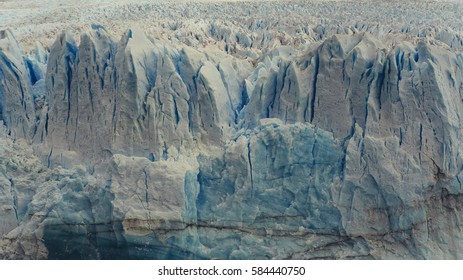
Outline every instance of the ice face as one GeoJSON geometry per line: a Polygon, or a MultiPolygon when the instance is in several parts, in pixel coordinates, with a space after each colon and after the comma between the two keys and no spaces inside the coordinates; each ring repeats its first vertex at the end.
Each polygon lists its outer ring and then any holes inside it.
{"type": "MultiPolygon", "coordinates": [[[[437,18],[425,16],[426,5],[416,4],[412,13],[409,4],[359,5],[353,2],[314,3],[310,7],[303,3],[259,2],[262,12],[250,3],[191,3],[191,8],[179,13],[191,14],[196,21],[164,21],[164,16],[178,13],[168,4],[159,2],[106,7],[110,11],[136,6],[129,18],[152,13],[160,5],[165,8],[151,27],[119,30],[122,20],[106,27],[95,22],[76,36],[72,31],[82,23],[62,23],[71,30],[58,35],[52,44],[21,47],[13,33],[24,39],[21,29],[0,31],[0,196],[0,254],[1,258],[65,259],[211,259],[410,258],[417,259],[462,258],[462,197],[461,120],[463,116],[463,60],[459,27],[442,18],[440,27],[432,27],[437,18]],[[283,21],[279,16],[258,20],[248,16],[276,10],[292,15],[283,21]],[[363,19],[349,19],[346,15],[354,9],[364,10],[363,19]],[[223,19],[198,18],[202,8],[223,19]],[[321,19],[319,14],[340,14],[336,20],[321,19]],[[234,12],[226,15],[217,7],[234,12]]],[[[431,3],[426,4],[452,17],[458,3],[431,3]]]]}

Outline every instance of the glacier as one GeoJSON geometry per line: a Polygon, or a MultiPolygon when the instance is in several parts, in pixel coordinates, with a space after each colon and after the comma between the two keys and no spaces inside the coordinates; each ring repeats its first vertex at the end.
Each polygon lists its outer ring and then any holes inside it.
{"type": "Polygon", "coordinates": [[[345,2],[313,3],[312,26],[296,27],[309,7],[307,3],[261,1],[261,12],[250,3],[194,3],[188,12],[159,2],[113,7],[147,15],[164,6],[163,16],[181,13],[197,22],[159,20],[152,25],[166,37],[153,34],[151,29],[133,27],[117,34],[118,26],[94,23],[75,33],[69,30],[59,33],[49,45],[38,42],[28,45],[20,28],[0,30],[0,257],[4,259],[462,259],[463,169],[462,131],[463,105],[463,62],[461,28],[449,22],[446,28],[433,26],[439,16],[425,18],[422,13],[431,6],[450,12],[462,4],[432,2],[418,6],[409,23],[396,13],[401,5],[383,4],[378,7],[345,2]],[[247,21],[247,25],[232,18],[281,9],[294,13],[294,17],[247,21]],[[348,12],[356,8],[368,10],[363,21],[348,19],[348,12]],[[200,19],[201,11],[206,8],[223,19],[200,19]],[[340,12],[339,20],[319,20],[327,10],[326,18],[340,12]],[[387,25],[389,15],[397,18],[396,24],[387,25]],[[236,13],[221,14],[224,7],[236,13]],[[376,14],[381,25],[370,21],[376,14]]]}

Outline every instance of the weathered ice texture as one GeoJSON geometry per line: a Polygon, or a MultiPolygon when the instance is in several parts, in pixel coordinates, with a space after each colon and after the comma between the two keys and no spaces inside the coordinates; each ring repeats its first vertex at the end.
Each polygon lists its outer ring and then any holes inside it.
{"type": "Polygon", "coordinates": [[[8,134],[21,138],[30,138],[32,134],[35,120],[35,116],[33,100],[29,90],[30,83],[28,78],[34,76],[34,71],[28,72],[18,44],[9,30],[1,30],[0,34],[0,120],[9,128],[8,134]]]}
{"type": "MultiPolygon", "coordinates": [[[[63,31],[48,48],[37,43],[33,51],[24,54],[10,30],[0,31],[0,257],[6,259],[383,259],[463,259],[463,144],[463,59],[460,29],[431,28],[426,21],[415,17],[409,29],[397,29],[400,24],[376,25],[346,20],[346,28],[338,21],[295,27],[294,18],[278,18],[265,21],[252,20],[246,23],[199,20],[193,25],[168,22],[158,29],[161,35],[152,36],[137,28],[126,30],[119,41],[101,25],[94,24],[77,36],[63,31]]],[[[210,7],[212,14],[220,13],[216,7],[229,7],[248,14],[255,8],[228,3],[210,7]]],[[[281,8],[297,11],[298,1],[281,8]]],[[[192,4],[192,15],[201,7],[213,4],[192,4]]],[[[333,11],[346,7],[343,1],[333,5],[333,11]]],[[[370,6],[370,18],[380,13],[370,6]]],[[[326,6],[317,3],[314,9],[327,10],[326,6]]]]}
{"type": "Polygon", "coordinates": [[[247,63],[225,55],[225,59],[209,57],[205,54],[187,47],[179,49],[152,41],[141,32],[129,30],[118,44],[113,42],[105,30],[99,26],[94,26],[92,30],[81,35],[79,47],[69,34],[61,34],[50,50],[45,80],[47,89],[47,106],[42,113],[44,121],[40,123],[35,138],[36,142],[42,142],[47,149],[44,153],[51,161],[65,165],[79,157],[90,160],[108,159],[115,153],[148,157],[154,160],[173,158],[179,150],[190,148],[197,139],[206,144],[219,144],[226,140],[222,136],[228,135],[231,128],[235,123],[237,114],[243,106],[243,78],[237,74],[245,75],[252,70],[247,63]]]}

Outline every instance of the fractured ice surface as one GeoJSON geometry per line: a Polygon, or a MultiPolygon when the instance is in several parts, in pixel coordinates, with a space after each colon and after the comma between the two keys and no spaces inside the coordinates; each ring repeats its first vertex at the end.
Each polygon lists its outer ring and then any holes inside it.
{"type": "Polygon", "coordinates": [[[170,3],[160,3],[105,6],[110,16],[116,9],[129,10],[128,19],[116,22],[115,26],[66,21],[52,45],[29,44],[21,28],[0,31],[0,214],[0,254],[1,258],[62,259],[193,259],[424,258],[463,258],[462,208],[463,204],[462,173],[463,61],[460,24],[463,19],[452,12],[462,4],[429,2],[417,4],[413,14],[409,4],[358,4],[351,2],[296,2],[222,3],[192,3],[190,10],[174,10],[170,3]],[[139,20],[140,14],[150,14],[164,4],[161,15],[182,14],[195,22],[156,19],[150,28],[133,28],[120,32],[121,24],[139,20]],[[257,15],[282,9],[294,17],[277,16],[258,19],[257,15]],[[430,7],[447,13],[449,20],[425,13],[430,7]],[[356,7],[367,12],[355,19],[346,15],[356,7]],[[207,8],[216,18],[199,19],[200,11],[207,8]],[[13,33],[22,38],[20,46],[13,33]],[[410,17],[400,16],[399,8],[410,17]],[[84,31],[72,34],[83,25],[84,31]],[[378,25],[370,20],[378,17],[378,25]]]}

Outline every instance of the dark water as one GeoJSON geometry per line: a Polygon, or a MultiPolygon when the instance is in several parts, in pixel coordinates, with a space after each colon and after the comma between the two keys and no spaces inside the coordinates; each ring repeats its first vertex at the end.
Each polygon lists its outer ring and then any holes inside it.
{"type": "Polygon", "coordinates": [[[125,236],[118,231],[121,227],[117,225],[108,225],[54,225],[46,226],[44,230],[44,241],[49,253],[48,258],[52,260],[92,260],[96,259],[109,260],[173,260],[203,259],[188,251],[178,247],[160,242],[154,235],[142,236],[125,236]]]}

